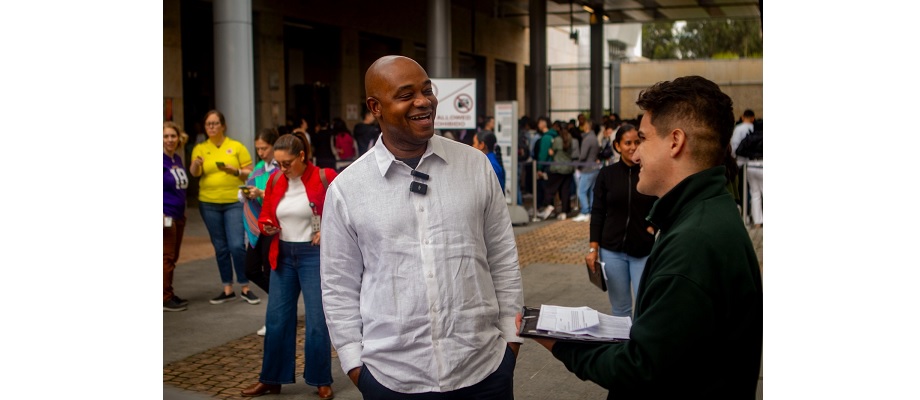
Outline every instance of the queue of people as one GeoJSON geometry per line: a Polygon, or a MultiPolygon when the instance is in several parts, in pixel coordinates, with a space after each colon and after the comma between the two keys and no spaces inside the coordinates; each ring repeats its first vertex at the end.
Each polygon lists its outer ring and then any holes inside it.
{"type": "MultiPolygon", "coordinates": [[[[522,339],[518,334],[524,297],[517,251],[504,196],[504,171],[489,124],[471,135],[470,145],[435,134],[437,102],[426,70],[409,57],[385,56],[373,63],[366,73],[366,106],[380,132],[372,141],[367,118],[358,141],[339,123],[330,135],[284,134],[270,129],[261,131],[254,143],[260,160],[254,166],[244,145],[227,137],[224,115],[214,110],[205,115],[208,140],[195,147],[188,171],[200,180],[199,208],[214,247],[224,291],[210,302],[217,305],[235,297],[232,286],[234,270],[244,299],[254,305],[260,300],[247,288],[250,279],[268,294],[262,367],[258,382],[240,393],[248,397],[279,393],[283,384],[294,383],[297,301],[302,295],[305,312],[304,382],[322,399],[333,399],[331,351],[336,348],[343,371],[366,399],[513,399],[513,376],[522,339]],[[356,159],[342,171],[314,164],[314,149],[328,142],[330,152],[356,159]]],[[[749,398],[755,394],[762,349],[762,287],[758,259],[726,184],[724,164],[733,128],[732,101],[717,85],[701,77],[684,77],[656,84],[641,93],[637,103],[646,113],[638,126],[608,122],[603,129],[578,120],[576,135],[567,127],[542,117],[528,134],[536,160],[556,162],[539,171],[547,177],[542,198],[544,219],[550,216],[558,196],[561,220],[567,215],[578,161],[580,221],[589,222],[590,239],[584,263],[591,269],[603,262],[613,315],[633,318],[629,341],[603,344],[534,339],[577,376],[611,390],[608,398],[672,397],[749,398]]],[[[185,221],[185,199],[188,177],[175,149],[181,147],[184,134],[176,124],[164,123],[164,311],[182,311],[188,303],[174,294],[171,285],[185,221]]]]}

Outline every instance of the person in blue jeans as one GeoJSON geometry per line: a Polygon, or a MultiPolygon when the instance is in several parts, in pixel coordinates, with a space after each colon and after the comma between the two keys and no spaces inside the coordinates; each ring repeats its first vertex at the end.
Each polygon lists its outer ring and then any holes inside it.
{"type": "Polygon", "coordinates": [[[599,253],[604,266],[609,298],[614,316],[632,316],[632,303],[637,294],[641,276],[654,241],[654,229],[646,219],[656,198],[638,193],[637,186],[640,166],[632,160],[640,141],[637,129],[629,124],[620,127],[613,140],[614,148],[621,156],[620,161],[601,169],[596,180],[590,222],[590,248],[585,260],[588,267],[593,271],[599,253]]]}
{"type": "Polygon", "coordinates": [[[214,249],[219,272],[223,287],[222,293],[210,300],[210,304],[218,304],[237,299],[232,287],[234,270],[241,288],[242,299],[252,304],[257,304],[261,301],[249,288],[249,282],[245,274],[246,250],[244,241],[243,206],[237,199],[238,186],[244,183],[252,168],[251,157],[245,145],[226,136],[226,124],[224,115],[216,110],[210,110],[205,117],[205,128],[209,139],[194,146],[189,171],[193,176],[200,177],[199,186],[199,208],[201,216],[207,228],[214,249]]]}
{"type": "Polygon", "coordinates": [[[585,164],[579,167],[580,173],[577,186],[577,193],[580,209],[579,215],[572,219],[576,222],[582,222],[590,220],[590,214],[592,206],[595,182],[601,166],[598,160],[599,146],[597,136],[588,124],[582,124],[583,133],[579,151],[578,161],[585,164]]]}
{"type": "Polygon", "coordinates": [[[271,175],[265,187],[263,205],[258,222],[264,238],[270,240],[268,257],[271,267],[262,367],[259,382],[242,391],[242,396],[253,397],[269,393],[279,394],[282,384],[294,383],[297,321],[297,303],[299,296],[303,294],[305,331],[303,377],[306,384],[317,387],[320,399],[333,399],[331,365],[331,342],[323,308],[320,274],[320,228],[326,189],[337,173],[331,169],[321,169],[310,163],[310,145],[302,131],[278,138],[274,145],[274,159],[279,166],[271,175]]]}

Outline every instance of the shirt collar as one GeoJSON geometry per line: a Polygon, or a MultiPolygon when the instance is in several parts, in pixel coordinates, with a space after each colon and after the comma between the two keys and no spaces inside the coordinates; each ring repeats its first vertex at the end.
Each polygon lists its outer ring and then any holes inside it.
{"type": "MultiPolygon", "coordinates": [[[[373,148],[377,166],[382,176],[385,177],[390,167],[396,163],[396,157],[385,147],[384,142],[383,135],[381,135],[379,140],[377,140],[373,148]]],[[[444,141],[448,140],[436,134],[428,141],[428,145],[421,158],[420,165],[427,158],[432,155],[444,160],[445,163],[448,163],[448,156],[444,148],[444,141]]]]}

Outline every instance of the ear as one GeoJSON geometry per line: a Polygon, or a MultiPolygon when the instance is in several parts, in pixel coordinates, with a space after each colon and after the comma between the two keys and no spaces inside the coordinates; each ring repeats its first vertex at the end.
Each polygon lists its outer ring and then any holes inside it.
{"type": "Polygon", "coordinates": [[[673,159],[677,157],[682,153],[688,152],[688,146],[687,142],[688,138],[686,133],[682,129],[678,128],[673,130],[672,130],[668,136],[668,140],[670,141],[670,155],[673,159]]]}
{"type": "Polygon", "coordinates": [[[380,103],[376,98],[372,97],[368,97],[366,100],[366,104],[367,108],[375,118],[380,116],[380,103]]]}

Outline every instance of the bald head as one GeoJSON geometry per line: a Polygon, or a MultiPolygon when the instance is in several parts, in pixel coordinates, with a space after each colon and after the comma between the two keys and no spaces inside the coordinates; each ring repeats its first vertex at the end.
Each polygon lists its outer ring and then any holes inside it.
{"type": "Polygon", "coordinates": [[[365,88],[367,97],[378,97],[382,95],[381,91],[386,88],[387,82],[392,80],[394,74],[407,68],[417,68],[427,75],[422,67],[415,61],[407,57],[395,55],[390,55],[379,58],[368,69],[365,76],[365,88]]]}

